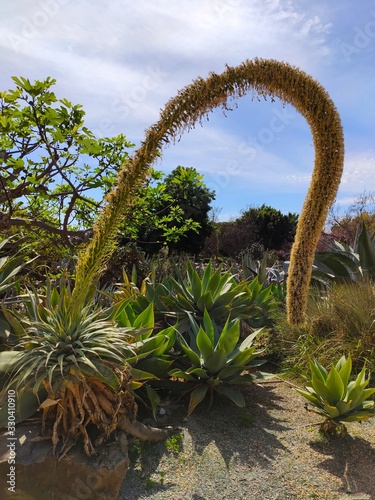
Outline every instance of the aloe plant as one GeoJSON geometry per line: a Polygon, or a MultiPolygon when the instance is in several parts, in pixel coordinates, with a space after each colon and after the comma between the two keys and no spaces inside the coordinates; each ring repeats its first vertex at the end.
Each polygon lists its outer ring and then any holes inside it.
{"type": "Polygon", "coordinates": [[[336,435],[338,430],[341,436],[346,434],[347,430],[343,422],[351,422],[367,420],[375,415],[374,401],[369,399],[375,392],[375,388],[367,388],[370,381],[370,377],[366,377],[366,369],[365,365],[357,376],[355,380],[350,381],[352,369],[352,361],[350,355],[348,357],[342,356],[338,362],[332,366],[329,372],[316,360],[310,360],[310,367],[311,375],[305,377],[307,382],[306,390],[296,389],[298,393],[305,397],[314,408],[314,412],[325,417],[324,422],[320,424],[320,429],[322,433],[329,435],[336,435]]]}
{"type": "MultiPolygon", "coordinates": [[[[130,340],[136,335],[136,327],[120,327],[109,315],[108,311],[97,308],[90,300],[81,308],[74,307],[74,299],[67,283],[62,280],[58,290],[47,281],[46,292],[42,298],[38,293],[29,293],[28,315],[23,317],[19,314],[13,317],[14,325],[19,331],[19,341],[15,351],[10,351],[7,357],[0,358],[0,373],[9,373],[9,379],[3,390],[3,395],[9,387],[17,392],[17,418],[21,419],[34,413],[37,409],[41,410],[42,428],[52,422],[52,441],[54,450],[60,445],[59,451],[63,456],[81,436],[85,452],[89,455],[95,453],[95,445],[104,441],[117,427],[142,439],[157,440],[166,438],[167,434],[156,429],[149,429],[136,420],[137,408],[131,386],[132,377],[131,368],[125,359],[134,355],[130,340]],[[94,443],[88,429],[90,425],[96,427],[98,434],[94,443]],[[35,408],[35,401],[41,394],[44,390],[44,397],[35,408]],[[13,358],[9,359],[10,353],[15,353],[13,358]]],[[[0,411],[0,426],[3,426],[4,406],[0,411]]]]}
{"type": "Polygon", "coordinates": [[[242,393],[233,386],[250,384],[257,378],[264,375],[251,373],[252,369],[266,363],[257,357],[256,346],[252,344],[261,331],[257,330],[240,343],[240,319],[231,320],[228,318],[222,329],[218,329],[216,325],[212,320],[207,310],[205,309],[201,326],[190,315],[191,327],[187,341],[180,333],[178,337],[178,342],[184,355],[176,359],[175,367],[168,374],[176,381],[185,381],[181,386],[182,392],[191,392],[187,416],[191,414],[198,404],[202,402],[208,394],[210,407],[215,394],[227,398],[240,407],[244,407],[245,403],[242,393]]]}

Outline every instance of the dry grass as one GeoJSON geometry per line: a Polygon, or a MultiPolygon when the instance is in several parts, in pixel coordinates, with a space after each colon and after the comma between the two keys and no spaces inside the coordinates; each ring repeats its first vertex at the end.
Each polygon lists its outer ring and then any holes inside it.
{"type": "Polygon", "coordinates": [[[283,368],[296,374],[302,373],[306,369],[309,357],[317,358],[324,366],[330,366],[333,360],[338,359],[341,355],[350,353],[355,367],[360,368],[365,361],[371,373],[375,373],[375,288],[373,283],[364,281],[359,283],[339,284],[335,285],[327,292],[314,290],[310,295],[306,317],[306,324],[302,327],[293,328],[288,325],[282,315],[279,316],[275,330],[269,340],[269,350],[271,354],[276,355],[283,368]]]}

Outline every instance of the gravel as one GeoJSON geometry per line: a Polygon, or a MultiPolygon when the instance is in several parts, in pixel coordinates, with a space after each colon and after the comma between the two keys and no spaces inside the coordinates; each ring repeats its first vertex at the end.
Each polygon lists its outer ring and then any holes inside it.
{"type": "Polygon", "coordinates": [[[287,383],[278,380],[251,386],[245,389],[246,408],[242,409],[216,402],[209,412],[203,402],[185,422],[182,413],[186,407],[171,404],[165,406],[165,415],[161,417],[161,424],[180,425],[182,437],[180,451],[173,451],[164,442],[155,445],[130,443],[132,464],[122,486],[118,500],[152,499],[157,500],[232,500],[343,499],[362,500],[375,499],[375,419],[362,423],[348,423],[348,436],[330,441],[320,436],[317,424],[321,421],[321,417],[304,409],[305,400],[287,383]]]}

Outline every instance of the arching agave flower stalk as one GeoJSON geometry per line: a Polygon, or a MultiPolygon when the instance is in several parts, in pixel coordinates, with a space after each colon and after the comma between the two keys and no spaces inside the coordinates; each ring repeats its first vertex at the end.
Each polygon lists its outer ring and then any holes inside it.
{"type": "Polygon", "coordinates": [[[107,198],[105,206],[95,225],[93,239],[80,256],[76,271],[75,304],[82,304],[91,284],[97,280],[115,246],[116,236],[130,206],[137,186],[144,179],[163,146],[175,141],[186,130],[191,128],[209,112],[220,106],[226,110],[228,98],[239,98],[249,93],[255,93],[273,99],[277,97],[284,103],[290,104],[305,117],[311,129],[315,151],[315,162],[311,182],[299,220],[294,244],[292,250],[288,281],[287,301],[288,319],[291,324],[303,323],[315,250],[329,209],[334,200],[342,174],[344,154],[343,133],[339,115],[327,92],[318,82],[301,70],[279,61],[254,59],[235,67],[229,67],[221,74],[211,73],[206,79],[198,78],[169,101],[161,113],[158,122],[146,131],[145,141],[119,173],[117,185],[107,198]]]}

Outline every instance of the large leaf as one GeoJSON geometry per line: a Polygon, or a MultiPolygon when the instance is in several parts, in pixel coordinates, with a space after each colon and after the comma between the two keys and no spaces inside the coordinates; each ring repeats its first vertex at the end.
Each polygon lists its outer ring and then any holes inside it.
{"type": "Polygon", "coordinates": [[[235,376],[239,376],[244,370],[246,368],[242,365],[228,365],[230,366],[225,366],[217,375],[220,380],[226,380],[231,378],[235,376]]]}
{"type": "Polygon", "coordinates": [[[339,416],[340,414],[339,410],[335,405],[331,405],[326,402],[324,404],[324,408],[326,411],[330,418],[334,419],[334,418],[339,416]]]}
{"type": "Polygon", "coordinates": [[[188,271],[190,282],[192,294],[195,302],[198,303],[198,300],[201,298],[202,294],[202,284],[199,276],[196,270],[190,265],[188,269],[188,271]]]}
{"type": "Polygon", "coordinates": [[[342,421],[346,422],[365,421],[369,419],[370,418],[374,418],[375,416],[375,410],[364,410],[362,411],[357,411],[342,419],[342,421]]]}
{"type": "Polygon", "coordinates": [[[328,373],[326,369],[316,360],[309,360],[310,371],[311,371],[312,376],[319,380],[325,384],[326,379],[328,375],[328,373]]]}
{"type": "Polygon", "coordinates": [[[18,362],[21,357],[22,359],[22,352],[18,351],[3,351],[1,352],[0,353],[0,372],[7,372],[11,371],[12,367],[18,362]]]}
{"type": "Polygon", "coordinates": [[[205,308],[203,318],[203,326],[204,330],[209,338],[212,345],[214,346],[215,344],[215,328],[212,320],[207,310],[205,308]]]}
{"type": "Polygon", "coordinates": [[[223,384],[217,386],[217,393],[228,398],[229,399],[235,404],[239,407],[244,408],[246,405],[245,400],[241,392],[238,390],[233,389],[223,384]]]}
{"type": "Polygon", "coordinates": [[[159,395],[157,393],[149,384],[145,384],[146,388],[147,395],[151,404],[151,407],[154,420],[156,421],[157,417],[156,416],[156,411],[161,399],[159,395]]]}
{"type": "Polygon", "coordinates": [[[263,328],[260,328],[249,335],[243,340],[239,347],[240,351],[243,351],[251,347],[252,347],[253,343],[255,339],[263,330],[263,328]]]}
{"type": "MultiPolygon", "coordinates": [[[[39,407],[41,402],[46,399],[47,393],[44,389],[40,390],[38,396],[34,394],[31,388],[27,388],[20,391],[21,392],[16,391],[15,402],[15,423],[19,423],[28,418],[32,417],[37,411],[39,407]]],[[[9,413],[9,405],[6,397],[0,408],[0,427],[2,428],[7,427],[9,413]]]]}
{"type": "Polygon", "coordinates": [[[210,372],[213,375],[219,372],[226,364],[227,358],[226,353],[223,347],[218,348],[220,349],[215,350],[206,363],[205,362],[207,368],[210,372]]]}
{"type": "Polygon", "coordinates": [[[205,364],[207,364],[207,362],[212,355],[213,353],[213,346],[210,339],[206,333],[204,331],[202,327],[201,327],[198,332],[198,333],[196,337],[196,343],[199,350],[203,359],[205,364]]]}
{"type": "Polygon", "coordinates": [[[209,388],[210,387],[206,384],[202,384],[197,387],[191,392],[188,409],[187,416],[188,418],[199,403],[201,403],[205,397],[209,388]]]}
{"type": "Polygon", "coordinates": [[[194,375],[197,377],[202,379],[206,379],[209,377],[207,373],[204,369],[200,368],[193,367],[186,370],[187,375],[188,374],[194,375]]]}
{"type": "Polygon", "coordinates": [[[362,271],[364,275],[369,277],[375,280],[375,247],[365,226],[363,223],[358,239],[358,252],[360,260],[362,271]]]}
{"type": "Polygon", "coordinates": [[[179,343],[182,349],[191,362],[195,367],[201,367],[201,361],[199,355],[191,349],[190,348],[183,337],[180,334],[179,339],[179,343]]]}
{"type": "Polygon", "coordinates": [[[156,357],[151,357],[146,359],[142,360],[138,363],[136,363],[135,368],[142,371],[151,373],[160,379],[167,377],[168,370],[170,369],[172,362],[165,359],[160,358],[156,357]]]}
{"type": "Polygon", "coordinates": [[[307,399],[318,408],[322,406],[322,402],[313,394],[307,391],[306,391],[299,389],[295,389],[296,391],[307,399]]]}
{"type": "Polygon", "coordinates": [[[236,346],[239,340],[240,336],[240,321],[237,319],[230,323],[228,318],[225,324],[220,335],[217,346],[218,348],[223,347],[227,355],[231,353],[236,346]]]}
{"type": "Polygon", "coordinates": [[[332,403],[331,398],[331,394],[327,387],[326,387],[325,383],[322,382],[321,379],[316,378],[314,374],[311,380],[311,384],[316,394],[322,401],[326,401],[330,403],[332,403]]]}
{"type": "Polygon", "coordinates": [[[213,307],[213,299],[212,295],[210,291],[207,291],[197,299],[196,303],[199,310],[203,312],[206,308],[210,312],[213,307]]]}
{"type": "Polygon", "coordinates": [[[352,362],[350,354],[346,360],[344,356],[343,356],[336,365],[336,367],[344,385],[344,392],[346,393],[351,373],[352,369],[352,362]]]}
{"type": "MultiPolygon", "coordinates": [[[[241,351],[239,348],[235,349],[232,353],[228,359],[228,363],[235,365],[243,365],[244,367],[248,365],[251,360],[253,359],[255,350],[256,348],[254,345],[253,347],[247,348],[241,351]]],[[[264,363],[262,360],[262,364],[264,363]]]]}
{"type": "Polygon", "coordinates": [[[330,398],[329,402],[335,405],[339,401],[343,399],[345,391],[345,388],[342,380],[338,372],[333,365],[327,377],[326,382],[326,386],[330,394],[330,398]]]}
{"type": "Polygon", "coordinates": [[[154,306],[151,302],[146,309],[140,314],[136,318],[132,326],[136,328],[145,329],[147,330],[142,334],[142,338],[147,338],[152,332],[154,328],[154,306]]]}
{"type": "Polygon", "coordinates": [[[142,381],[147,380],[158,379],[158,377],[152,373],[148,372],[132,367],[131,371],[132,375],[132,378],[136,381],[142,381]]]}

